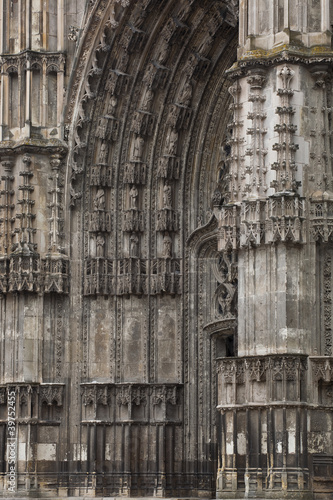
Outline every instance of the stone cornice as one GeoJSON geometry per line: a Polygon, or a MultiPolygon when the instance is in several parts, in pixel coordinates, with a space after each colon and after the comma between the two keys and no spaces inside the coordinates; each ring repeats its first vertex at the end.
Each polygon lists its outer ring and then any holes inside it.
{"type": "Polygon", "coordinates": [[[266,67],[285,63],[294,64],[303,64],[307,66],[318,64],[324,64],[331,65],[333,61],[333,53],[328,46],[315,46],[308,48],[297,45],[280,45],[270,50],[262,50],[258,49],[246,52],[226,73],[232,78],[240,77],[245,75],[247,70],[256,67],[266,67]]]}
{"type": "Polygon", "coordinates": [[[48,67],[54,68],[58,71],[64,71],[64,65],[66,61],[66,56],[64,52],[52,52],[34,51],[30,49],[25,50],[15,54],[0,54],[0,67],[5,71],[12,66],[17,67],[28,62],[32,64],[36,63],[36,64],[40,65],[45,62],[48,67]]]}
{"type": "Polygon", "coordinates": [[[27,138],[17,141],[13,141],[9,140],[0,142],[0,156],[16,156],[17,154],[21,154],[29,152],[32,153],[47,152],[60,154],[64,156],[66,155],[68,148],[66,143],[58,139],[27,138]]]}

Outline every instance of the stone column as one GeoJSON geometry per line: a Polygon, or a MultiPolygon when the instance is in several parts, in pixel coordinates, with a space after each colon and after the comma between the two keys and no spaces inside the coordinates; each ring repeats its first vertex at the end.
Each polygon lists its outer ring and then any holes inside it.
{"type": "MultiPolygon", "coordinates": [[[[332,61],[329,1],[274,2],[274,8],[269,0],[240,1],[240,43],[237,63],[230,69],[233,118],[229,171],[226,178],[229,187],[223,206],[219,212],[219,247],[221,251],[238,250],[238,358],[219,360],[219,408],[222,414],[222,456],[218,477],[218,497],[225,498],[241,498],[260,494],[264,498],[311,498],[316,485],[313,453],[325,453],[326,447],[322,446],[319,451],[313,445],[314,420],[319,416],[314,410],[313,365],[319,363],[318,356],[332,356],[331,293],[332,227],[333,205],[331,123],[332,77],[330,67],[332,61]]],[[[332,422],[332,412],[324,411],[322,435],[328,431],[332,422]]]]}

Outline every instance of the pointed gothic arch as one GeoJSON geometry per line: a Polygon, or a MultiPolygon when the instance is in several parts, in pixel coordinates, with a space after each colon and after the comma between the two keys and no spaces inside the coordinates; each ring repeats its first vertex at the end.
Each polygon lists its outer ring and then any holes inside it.
{"type": "MultiPolygon", "coordinates": [[[[212,216],[219,164],[230,118],[227,70],[235,61],[237,37],[236,11],[229,10],[225,2],[176,2],[169,0],[159,10],[154,1],[141,3],[131,10],[118,3],[107,5],[100,2],[94,6],[81,41],[77,69],[67,101],[67,120],[71,121],[67,174],[72,225],[67,227],[71,236],[72,264],[84,278],[73,301],[82,312],[74,332],[82,348],[82,381],[81,418],[86,423],[81,436],[82,443],[89,442],[89,448],[81,458],[83,464],[96,457],[102,439],[106,447],[112,440],[114,448],[108,460],[99,458],[96,472],[115,467],[119,477],[132,476],[131,494],[156,493],[175,494],[186,485],[188,494],[210,494],[214,491],[217,460],[215,370],[212,366],[212,344],[210,336],[203,331],[204,320],[200,319],[202,294],[212,278],[211,272],[199,267],[201,259],[193,258],[188,241],[193,232],[199,233],[212,216]],[[92,421],[97,418],[110,424],[103,439],[101,427],[92,435],[92,421]],[[122,446],[131,447],[133,456],[117,461],[117,449],[122,446]],[[140,486],[133,481],[136,473],[147,486],[140,486]],[[139,467],[139,448],[146,458],[139,467]],[[154,473],[146,473],[157,458],[154,473]],[[106,401],[97,395],[104,390],[106,401]],[[114,403],[117,408],[114,414],[110,409],[114,403]]],[[[111,473],[107,487],[113,489],[111,473]]]]}

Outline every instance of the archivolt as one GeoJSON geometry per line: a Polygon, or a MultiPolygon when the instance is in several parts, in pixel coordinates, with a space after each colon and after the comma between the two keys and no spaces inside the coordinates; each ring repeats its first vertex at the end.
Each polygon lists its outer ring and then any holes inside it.
{"type": "MultiPolygon", "coordinates": [[[[99,0],[89,13],[78,51],[77,66],[68,96],[67,119],[71,125],[68,170],[68,192],[72,211],[70,224],[72,275],[85,278],[73,280],[72,306],[78,319],[77,341],[82,347],[82,381],[110,379],[113,383],[141,383],[148,391],[156,382],[172,385],[179,393],[180,428],[177,422],[177,447],[170,452],[171,459],[147,450],[148,464],[161,460],[156,470],[162,470],[164,461],[179,463],[182,471],[191,471],[191,494],[198,490],[213,491],[216,468],[215,396],[215,347],[203,327],[212,320],[210,298],[214,293],[215,280],[207,259],[216,246],[214,233],[218,225],[211,212],[213,194],[216,190],[218,166],[229,119],[226,71],[232,64],[236,55],[236,19],[229,7],[234,3],[215,0],[144,0],[129,4],[99,0]],[[198,487],[197,473],[200,469],[206,484],[198,487]],[[102,336],[104,349],[98,348],[98,358],[92,346],[100,345],[102,336]]],[[[168,473],[173,477],[174,471],[171,465],[168,473]]]]}
{"type": "MultiPolygon", "coordinates": [[[[229,8],[233,2],[184,0],[144,0],[136,3],[99,0],[90,8],[81,40],[76,68],[68,98],[66,122],[71,122],[69,165],[70,204],[82,198],[84,212],[91,210],[96,193],[91,188],[92,168],[99,164],[109,165],[112,178],[109,205],[114,216],[113,227],[124,230],[122,213],[130,208],[130,191],[132,184],[138,184],[138,208],[143,211],[144,220],[136,222],[152,229],[145,234],[141,247],[144,254],[158,254],[163,252],[163,235],[166,229],[172,235],[174,253],[178,255],[190,233],[207,220],[216,183],[217,170],[228,121],[228,84],[224,72],[234,61],[236,48],[235,9],[229,8]],[[165,208],[165,196],[171,189],[170,212],[159,226],[160,209],[165,208]],[[163,228],[161,232],[155,231],[157,227],[163,228]]],[[[129,232],[108,249],[114,255],[130,251],[129,232]]]]}

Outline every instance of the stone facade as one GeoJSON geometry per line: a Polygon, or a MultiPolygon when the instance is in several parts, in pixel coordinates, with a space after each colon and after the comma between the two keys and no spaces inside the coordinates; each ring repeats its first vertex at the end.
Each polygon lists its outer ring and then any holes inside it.
{"type": "Polygon", "coordinates": [[[332,275],[333,271],[332,70],[331,30],[333,7],[329,0],[295,2],[259,0],[48,0],[1,0],[0,5],[0,166],[0,495],[7,497],[11,489],[11,457],[15,457],[14,491],[20,496],[122,496],[327,499],[333,497],[333,428],[332,275]]]}

